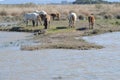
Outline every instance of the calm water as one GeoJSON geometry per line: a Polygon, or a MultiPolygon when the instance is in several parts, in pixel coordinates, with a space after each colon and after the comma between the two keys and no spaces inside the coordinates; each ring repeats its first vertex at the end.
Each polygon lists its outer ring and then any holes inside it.
{"type": "Polygon", "coordinates": [[[18,45],[23,44],[25,44],[27,39],[28,45],[30,37],[31,34],[21,33],[6,33],[0,32],[0,40],[5,40],[1,42],[0,41],[0,45],[4,46],[0,48],[0,80],[119,80],[120,78],[120,49],[119,51],[120,43],[120,32],[110,33],[99,35],[98,36],[84,37],[84,39],[92,43],[96,43],[102,45],[104,45],[105,48],[97,50],[74,50],[54,49],[50,49],[31,51],[22,51],[18,48],[20,47],[15,45],[11,46],[5,46],[3,45],[7,43],[22,42],[18,45]],[[15,36],[20,39],[19,40],[18,42],[18,39],[14,39],[15,37],[13,36],[15,36]],[[3,35],[4,33],[4,37],[3,35]],[[19,38],[18,36],[19,34],[19,38]],[[12,41],[11,39],[12,37],[12,41]]]}

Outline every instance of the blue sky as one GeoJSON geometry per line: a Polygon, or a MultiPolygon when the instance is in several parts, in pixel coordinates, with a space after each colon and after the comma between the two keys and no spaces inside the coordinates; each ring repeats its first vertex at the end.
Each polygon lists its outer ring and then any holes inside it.
{"type": "MultiPolygon", "coordinates": [[[[60,3],[62,1],[66,1],[64,0],[0,0],[0,3],[4,4],[8,4],[6,3],[10,4],[15,3],[13,4],[18,3],[25,3],[29,2],[38,3],[60,3]]],[[[70,2],[76,1],[74,0],[66,0],[70,2]]]]}
{"type": "MultiPolygon", "coordinates": [[[[76,0],[0,0],[0,4],[13,4],[26,3],[30,2],[37,3],[60,3],[61,1],[65,1],[72,2],[76,0]]],[[[108,1],[120,1],[120,0],[105,0],[108,1]]]]}

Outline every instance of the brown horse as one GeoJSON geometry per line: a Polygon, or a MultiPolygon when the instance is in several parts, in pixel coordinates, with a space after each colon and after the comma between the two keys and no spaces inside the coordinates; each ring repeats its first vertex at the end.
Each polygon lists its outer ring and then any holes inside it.
{"type": "Polygon", "coordinates": [[[52,13],[50,14],[53,20],[55,20],[55,18],[58,20],[60,20],[60,13],[52,13]]]}
{"type": "Polygon", "coordinates": [[[48,29],[48,26],[50,26],[50,15],[46,14],[44,18],[44,29],[48,29]]]}
{"type": "Polygon", "coordinates": [[[95,22],[95,18],[93,14],[92,14],[88,16],[89,28],[89,29],[93,29],[95,22]]]}

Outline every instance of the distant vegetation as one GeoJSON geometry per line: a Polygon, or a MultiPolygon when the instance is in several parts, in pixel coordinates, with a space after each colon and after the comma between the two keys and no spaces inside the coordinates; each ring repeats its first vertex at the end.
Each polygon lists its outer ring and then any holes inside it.
{"type": "MultiPolygon", "coordinates": [[[[101,3],[101,4],[75,4],[59,5],[61,4],[57,5],[45,4],[46,5],[36,4],[31,3],[28,3],[24,4],[0,4],[0,21],[2,21],[3,20],[4,22],[4,18],[7,22],[8,20],[9,22],[8,17],[11,18],[15,17],[15,18],[19,20],[19,19],[21,20],[23,15],[26,13],[35,11],[36,10],[43,10],[47,12],[49,14],[55,12],[59,12],[61,15],[61,20],[63,20],[67,19],[67,16],[70,11],[72,11],[76,13],[79,19],[83,19],[84,20],[89,14],[93,13],[95,15],[96,19],[111,19],[115,18],[116,19],[120,19],[120,5],[119,3],[105,4],[101,3]],[[7,21],[6,19],[7,16],[7,21]]],[[[85,1],[91,1],[89,0],[84,0],[85,1]]],[[[78,0],[78,1],[82,1],[82,0],[78,0]]]]}
{"type": "Polygon", "coordinates": [[[74,4],[93,4],[106,3],[116,3],[114,2],[110,2],[103,0],[77,0],[72,3],[74,4]]]}

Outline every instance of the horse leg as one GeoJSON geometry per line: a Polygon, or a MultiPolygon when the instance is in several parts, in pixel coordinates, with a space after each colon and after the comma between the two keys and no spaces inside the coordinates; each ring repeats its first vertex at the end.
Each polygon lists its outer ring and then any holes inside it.
{"type": "Polygon", "coordinates": [[[47,29],[48,26],[48,22],[46,18],[44,21],[44,29],[47,29]]]}
{"type": "Polygon", "coordinates": [[[45,26],[44,29],[47,29],[48,25],[47,24],[43,25],[45,26]]]}
{"type": "Polygon", "coordinates": [[[75,28],[75,22],[73,20],[73,28],[75,28]]]}
{"type": "Polygon", "coordinates": [[[36,20],[36,26],[38,26],[38,20],[36,20]]]}
{"type": "Polygon", "coordinates": [[[32,22],[33,26],[35,26],[35,21],[33,19],[32,22]]]}
{"type": "Polygon", "coordinates": [[[40,19],[39,22],[42,26],[43,25],[40,19]]]}
{"type": "Polygon", "coordinates": [[[55,17],[53,15],[53,21],[55,17]]]}
{"type": "Polygon", "coordinates": [[[94,26],[94,25],[93,21],[91,24],[92,30],[94,26]]]}
{"type": "Polygon", "coordinates": [[[26,28],[28,25],[28,19],[26,22],[26,28]]]}
{"type": "Polygon", "coordinates": [[[50,21],[48,21],[49,29],[50,27],[50,21]]]}
{"type": "Polygon", "coordinates": [[[89,30],[91,26],[91,25],[90,21],[89,24],[89,30]]]}

